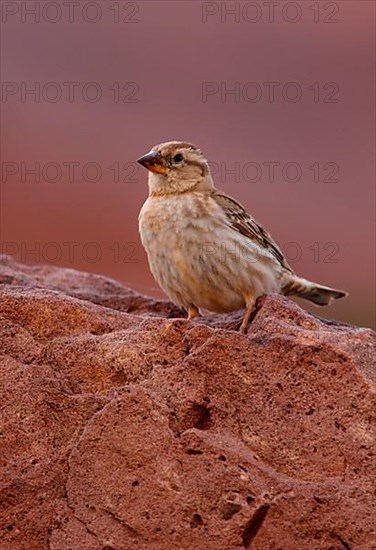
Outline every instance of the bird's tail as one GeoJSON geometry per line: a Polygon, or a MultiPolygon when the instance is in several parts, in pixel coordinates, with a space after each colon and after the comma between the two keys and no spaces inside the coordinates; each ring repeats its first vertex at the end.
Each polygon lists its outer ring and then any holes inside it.
{"type": "Polygon", "coordinates": [[[296,276],[290,278],[282,288],[282,293],[287,296],[290,295],[295,295],[311,301],[318,305],[324,306],[325,305],[329,305],[335,300],[349,295],[348,293],[343,291],[320,285],[302,278],[296,276]]]}

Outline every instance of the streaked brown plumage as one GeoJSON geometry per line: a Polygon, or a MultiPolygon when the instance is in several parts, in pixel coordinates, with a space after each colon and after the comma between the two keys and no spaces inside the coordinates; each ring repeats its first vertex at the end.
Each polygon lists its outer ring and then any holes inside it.
{"type": "Polygon", "coordinates": [[[175,304],[185,308],[191,320],[197,315],[200,308],[211,311],[222,312],[234,311],[245,306],[246,310],[240,330],[245,333],[257,297],[266,293],[277,292],[287,295],[298,295],[320,305],[330,304],[333,300],[345,296],[345,292],[318,285],[297,276],[288,264],[280,249],[268,232],[247,213],[243,206],[214,187],[208,164],[200,150],[193,144],[175,141],[157,145],[138,161],[149,170],[149,197],[142,207],[139,217],[140,236],[147,253],[151,270],[158,283],[175,304]]]}

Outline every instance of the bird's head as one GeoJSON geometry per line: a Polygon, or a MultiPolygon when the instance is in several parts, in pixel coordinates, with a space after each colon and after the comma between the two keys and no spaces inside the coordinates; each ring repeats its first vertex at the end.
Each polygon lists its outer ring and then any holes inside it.
{"type": "Polygon", "coordinates": [[[208,163],[202,153],[195,145],[185,142],[171,141],[154,146],[150,152],[138,159],[139,163],[149,170],[149,191],[151,195],[161,195],[185,193],[191,191],[204,191],[213,188],[213,184],[208,163]]]}

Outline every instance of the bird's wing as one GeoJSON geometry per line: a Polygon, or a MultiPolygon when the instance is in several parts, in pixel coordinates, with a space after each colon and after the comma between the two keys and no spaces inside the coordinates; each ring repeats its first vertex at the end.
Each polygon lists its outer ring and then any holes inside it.
{"type": "Polygon", "coordinates": [[[294,272],[288,264],[282,252],[269,233],[254,219],[248,214],[242,205],[235,200],[221,192],[214,190],[212,196],[217,203],[223,210],[231,226],[234,230],[239,232],[251,240],[255,241],[265,249],[269,251],[278,261],[284,269],[294,272]]]}

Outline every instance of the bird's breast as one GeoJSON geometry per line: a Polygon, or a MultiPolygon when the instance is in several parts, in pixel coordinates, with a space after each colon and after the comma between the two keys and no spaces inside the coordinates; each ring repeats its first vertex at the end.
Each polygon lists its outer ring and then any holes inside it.
{"type": "Polygon", "coordinates": [[[250,293],[258,295],[262,293],[269,276],[269,266],[256,260],[256,245],[247,241],[247,255],[244,251],[245,237],[230,227],[223,211],[211,197],[201,194],[188,193],[183,195],[162,197],[150,197],[145,203],[140,213],[139,220],[140,236],[147,253],[151,270],[158,283],[175,303],[185,307],[190,304],[213,311],[231,311],[244,306],[244,296],[250,293]]]}
{"type": "Polygon", "coordinates": [[[187,194],[167,196],[163,197],[149,197],[142,207],[139,217],[139,226],[141,238],[143,243],[146,248],[156,240],[164,244],[171,243],[183,248],[186,243],[197,239],[197,234],[199,234],[204,238],[210,234],[218,214],[215,203],[209,199],[211,198],[201,194],[187,193],[187,194]]]}

